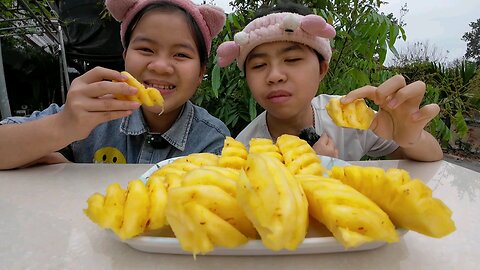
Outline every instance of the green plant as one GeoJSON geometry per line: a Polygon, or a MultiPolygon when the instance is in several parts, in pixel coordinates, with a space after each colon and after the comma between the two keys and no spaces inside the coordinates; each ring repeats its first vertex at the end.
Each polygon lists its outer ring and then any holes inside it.
{"type": "MultiPolygon", "coordinates": [[[[379,7],[384,2],[376,0],[338,0],[334,1],[320,0],[314,1],[298,1],[311,8],[317,13],[321,15],[336,28],[337,34],[336,38],[332,41],[333,53],[328,74],[319,87],[319,93],[338,94],[344,94],[354,89],[367,84],[378,85],[393,75],[391,71],[383,68],[383,63],[388,49],[396,53],[393,45],[398,38],[405,38],[404,30],[392,16],[379,13],[379,7]]],[[[217,46],[223,41],[232,40],[235,33],[246,25],[254,10],[263,5],[278,1],[250,1],[234,1],[230,4],[238,8],[234,13],[228,14],[225,28],[214,41],[212,48],[212,54],[205,79],[193,100],[197,104],[203,107],[226,123],[234,136],[241,130],[262,111],[251,96],[244,79],[239,70],[233,65],[220,70],[216,64],[215,53],[217,46]]]]}
{"type": "Polygon", "coordinates": [[[456,137],[463,138],[469,131],[464,117],[472,117],[477,112],[480,104],[469,86],[478,70],[475,64],[471,62],[465,61],[458,62],[455,66],[448,68],[440,64],[424,61],[410,64],[392,69],[404,75],[408,83],[420,80],[427,84],[426,92],[423,104],[435,103],[439,105],[441,110],[438,116],[431,122],[427,128],[439,141],[443,148],[448,148],[452,138],[456,137]]]}

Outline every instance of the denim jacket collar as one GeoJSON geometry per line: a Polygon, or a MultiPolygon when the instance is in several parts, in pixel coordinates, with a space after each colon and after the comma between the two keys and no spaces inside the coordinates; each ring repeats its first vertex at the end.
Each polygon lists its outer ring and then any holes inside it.
{"type": "MultiPolygon", "coordinates": [[[[171,128],[161,135],[166,141],[174,147],[181,151],[184,151],[188,137],[194,115],[194,109],[193,104],[188,100],[183,107],[179,115],[175,121],[171,128]]],[[[149,129],[147,124],[144,118],[141,110],[135,110],[130,116],[123,118],[120,127],[121,132],[127,135],[138,135],[144,133],[149,133],[149,129]]]]}

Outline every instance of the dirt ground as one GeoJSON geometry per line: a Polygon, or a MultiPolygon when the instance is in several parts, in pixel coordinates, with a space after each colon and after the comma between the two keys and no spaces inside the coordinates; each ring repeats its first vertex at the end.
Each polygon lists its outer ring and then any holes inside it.
{"type": "Polygon", "coordinates": [[[455,164],[475,171],[480,172],[480,154],[467,153],[456,151],[452,151],[448,153],[444,153],[444,160],[455,164]]]}
{"type": "Polygon", "coordinates": [[[460,140],[461,148],[459,144],[458,138],[454,138],[449,145],[454,146],[459,149],[451,149],[444,153],[444,160],[448,161],[455,164],[468,168],[475,171],[480,172],[480,120],[470,122],[468,129],[468,133],[466,137],[460,140]]]}

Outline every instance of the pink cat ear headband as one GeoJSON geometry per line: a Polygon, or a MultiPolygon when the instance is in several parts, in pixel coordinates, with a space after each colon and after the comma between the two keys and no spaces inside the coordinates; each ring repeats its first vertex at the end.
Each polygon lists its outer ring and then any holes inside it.
{"type": "Polygon", "coordinates": [[[125,41],[124,39],[126,30],[131,21],[136,14],[149,4],[165,2],[170,3],[184,9],[188,13],[192,16],[202,33],[207,49],[208,54],[210,54],[212,40],[223,28],[225,21],[225,12],[220,8],[209,5],[197,5],[189,0],[106,0],[105,4],[112,15],[117,21],[121,22],[121,26],[120,33],[123,46],[126,47],[125,41]]]}
{"type": "Polygon", "coordinates": [[[240,70],[243,71],[244,63],[249,53],[256,47],[264,43],[279,41],[289,41],[296,42],[307,45],[321,54],[328,63],[330,60],[332,53],[329,40],[335,36],[336,32],[332,25],[328,24],[321,16],[315,15],[308,15],[304,16],[294,13],[274,13],[256,19],[249,23],[242,32],[239,32],[234,35],[234,41],[228,41],[221,44],[217,49],[217,60],[220,67],[226,67],[235,60],[240,70]]]}

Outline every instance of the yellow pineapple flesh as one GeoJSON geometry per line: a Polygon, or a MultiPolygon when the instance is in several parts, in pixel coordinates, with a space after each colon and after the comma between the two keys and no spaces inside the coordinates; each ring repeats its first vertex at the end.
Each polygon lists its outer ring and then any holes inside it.
{"type": "Polygon", "coordinates": [[[333,234],[335,238],[347,248],[356,247],[363,244],[374,241],[385,241],[390,243],[398,241],[398,236],[394,226],[387,214],[368,198],[351,187],[336,179],[310,175],[302,175],[297,177],[301,183],[308,200],[309,210],[310,215],[326,226],[333,234]]]}
{"type": "Polygon", "coordinates": [[[245,164],[248,153],[246,147],[241,142],[236,140],[231,137],[227,136],[224,142],[224,146],[222,150],[221,155],[219,159],[219,166],[224,167],[236,169],[241,169],[245,164]]]}
{"type": "Polygon", "coordinates": [[[164,104],[164,100],[161,94],[158,90],[154,88],[146,87],[135,79],[132,75],[125,71],[121,71],[122,74],[128,77],[126,83],[133,87],[137,88],[137,93],[134,95],[126,95],[114,94],[115,98],[121,100],[128,100],[135,101],[144,105],[148,106],[152,106],[156,105],[162,107],[164,104]]]}
{"type": "Polygon", "coordinates": [[[364,99],[358,99],[350,103],[342,105],[339,98],[332,98],[326,106],[326,110],[329,115],[333,121],[337,126],[351,128],[366,130],[369,128],[375,116],[375,112],[370,108],[366,104],[364,99]]]}
{"type": "Polygon", "coordinates": [[[283,156],[284,162],[286,166],[292,174],[297,175],[301,174],[310,175],[315,175],[322,176],[325,171],[325,169],[321,163],[321,160],[318,156],[313,148],[305,141],[296,136],[285,134],[278,138],[276,143],[280,151],[283,156]]]}
{"type": "Polygon", "coordinates": [[[296,249],[300,243],[304,240],[308,224],[308,204],[304,193],[299,183],[282,163],[277,159],[267,154],[249,154],[244,170],[240,172],[239,182],[237,188],[237,199],[248,217],[252,222],[260,235],[264,245],[273,250],[287,249],[292,250],[296,249]]]}
{"type": "Polygon", "coordinates": [[[337,167],[335,165],[329,173],[331,177],[338,179],[356,189],[371,199],[381,207],[390,217],[396,226],[418,232],[433,237],[439,238],[447,235],[456,230],[455,224],[451,218],[452,212],[441,200],[432,197],[432,192],[430,188],[421,181],[417,179],[410,179],[409,173],[404,170],[393,168],[386,171],[380,168],[355,166],[337,167]]]}

